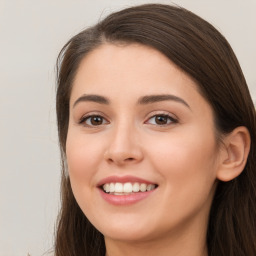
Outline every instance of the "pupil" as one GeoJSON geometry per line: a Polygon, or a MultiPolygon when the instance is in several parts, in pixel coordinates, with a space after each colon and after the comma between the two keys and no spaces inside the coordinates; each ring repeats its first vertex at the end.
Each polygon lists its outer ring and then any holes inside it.
{"type": "Polygon", "coordinates": [[[96,116],[94,117],[93,117],[91,122],[92,122],[93,125],[98,125],[102,124],[102,118],[97,116],[96,116]]]}
{"type": "Polygon", "coordinates": [[[156,119],[156,123],[159,124],[166,124],[167,122],[167,117],[165,116],[157,116],[156,119]]]}

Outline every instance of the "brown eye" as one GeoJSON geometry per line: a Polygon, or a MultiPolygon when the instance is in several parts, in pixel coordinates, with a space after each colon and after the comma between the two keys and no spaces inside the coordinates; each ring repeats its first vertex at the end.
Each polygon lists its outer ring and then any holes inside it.
{"type": "Polygon", "coordinates": [[[147,123],[151,124],[156,125],[162,126],[167,125],[174,123],[177,123],[178,121],[172,117],[168,115],[164,114],[158,114],[160,115],[156,115],[152,116],[150,119],[148,119],[147,123]]]}
{"type": "Polygon", "coordinates": [[[168,117],[166,116],[155,116],[155,123],[159,125],[164,125],[168,123],[168,117]]]}
{"type": "Polygon", "coordinates": [[[80,123],[82,123],[86,125],[87,126],[97,126],[102,125],[107,123],[107,122],[102,116],[92,115],[90,116],[84,117],[81,121],[80,123]]]}
{"type": "Polygon", "coordinates": [[[99,116],[93,116],[92,118],[91,116],[91,121],[90,121],[92,125],[101,125],[103,122],[103,118],[99,116]]]}

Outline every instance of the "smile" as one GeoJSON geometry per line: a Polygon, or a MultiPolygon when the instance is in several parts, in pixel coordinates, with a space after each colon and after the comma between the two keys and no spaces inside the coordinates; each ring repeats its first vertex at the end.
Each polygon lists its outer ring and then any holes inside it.
{"type": "Polygon", "coordinates": [[[155,189],[157,185],[153,184],[140,183],[136,182],[135,183],[129,182],[124,183],[116,182],[117,183],[111,182],[113,183],[107,183],[102,186],[103,191],[106,193],[108,193],[114,195],[128,195],[134,193],[150,191],[155,189]]]}
{"type": "Polygon", "coordinates": [[[113,205],[119,206],[130,205],[136,203],[145,199],[149,197],[156,192],[159,185],[149,180],[145,180],[141,178],[127,175],[129,176],[112,176],[105,178],[98,183],[97,186],[99,190],[101,197],[107,202],[113,205]]]}

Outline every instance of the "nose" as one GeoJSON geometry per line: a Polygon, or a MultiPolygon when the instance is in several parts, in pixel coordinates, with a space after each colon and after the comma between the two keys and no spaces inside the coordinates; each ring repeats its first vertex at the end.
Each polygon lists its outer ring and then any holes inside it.
{"type": "Polygon", "coordinates": [[[117,127],[113,130],[111,135],[109,138],[109,143],[105,152],[104,157],[105,160],[110,163],[113,163],[120,166],[124,165],[137,163],[143,160],[143,155],[142,148],[139,142],[138,133],[135,128],[128,128],[127,126],[123,125],[124,126],[117,127]]]}

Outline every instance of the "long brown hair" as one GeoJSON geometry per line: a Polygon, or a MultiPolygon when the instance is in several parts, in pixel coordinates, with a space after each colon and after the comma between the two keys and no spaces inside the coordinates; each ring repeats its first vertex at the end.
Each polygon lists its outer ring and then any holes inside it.
{"type": "Polygon", "coordinates": [[[208,256],[256,256],[256,124],[255,111],[242,70],[228,42],[213,26],[196,15],[185,9],[179,7],[159,4],[149,4],[129,8],[112,14],[96,25],[83,31],[69,40],[60,53],[57,64],[57,111],[58,129],[62,160],[61,207],[57,225],[55,251],[56,256],[103,256],[105,252],[104,237],[88,220],[79,207],[72,192],[65,162],[65,148],[69,118],[69,103],[72,84],[81,60],[92,50],[105,43],[138,43],[155,48],[166,56],[196,81],[200,92],[210,105],[214,111],[216,129],[220,135],[227,134],[240,125],[248,128],[251,138],[251,147],[246,167],[240,176],[229,182],[223,182],[219,181],[211,209],[207,236],[208,256]]]}

